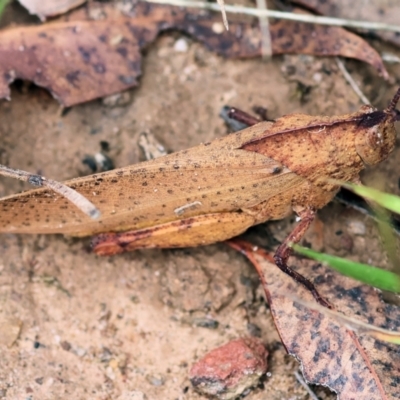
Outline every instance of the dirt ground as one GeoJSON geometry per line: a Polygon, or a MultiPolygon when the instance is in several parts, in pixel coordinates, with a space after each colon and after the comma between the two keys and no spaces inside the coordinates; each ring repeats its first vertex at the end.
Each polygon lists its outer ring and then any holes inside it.
{"type": "MultiPolygon", "coordinates": [[[[0,294],[2,329],[10,335],[22,328],[13,346],[2,345],[0,364],[0,399],[110,399],[129,400],[156,399],[202,399],[191,387],[188,377],[189,367],[208,351],[232,339],[251,334],[260,336],[269,351],[268,375],[262,384],[246,396],[248,400],[269,399],[305,400],[311,398],[293,374],[299,369],[298,361],[286,355],[265,304],[256,273],[243,257],[223,244],[194,249],[138,251],[109,258],[96,257],[88,249],[88,241],[55,236],[1,235],[0,294]]],[[[17,82],[12,89],[12,101],[0,101],[0,163],[34,172],[59,180],[90,174],[89,168],[82,163],[82,159],[99,151],[101,140],[109,143],[109,155],[117,167],[139,162],[145,158],[138,144],[140,132],[151,132],[168,151],[177,151],[227,134],[227,127],[218,115],[223,105],[230,104],[249,111],[254,104],[267,107],[271,118],[294,112],[332,115],[355,111],[361,104],[339,71],[334,59],[299,56],[274,57],[271,61],[251,60],[224,60],[186,38],[188,49],[184,52],[175,51],[174,45],[183,35],[172,33],[159,38],[145,53],[140,87],[129,91],[126,104],[112,107],[99,100],[65,110],[44,90],[24,82],[17,82]],[[305,84],[312,88],[307,95],[298,88],[305,84]]],[[[333,202],[318,214],[324,234],[318,246],[326,252],[380,265],[386,264],[374,224],[366,216],[333,202]]],[[[376,106],[384,107],[394,92],[395,81],[400,82],[399,65],[387,65],[393,80],[392,85],[383,82],[370,67],[354,62],[346,62],[350,72],[376,106]]],[[[388,161],[365,174],[366,178],[385,182],[385,189],[398,194],[400,168],[397,162],[400,152],[398,148],[388,161]]],[[[293,218],[254,228],[249,237],[262,240],[271,247],[283,238],[293,224],[293,218]]],[[[0,178],[0,196],[15,193],[23,188],[21,182],[0,178]]],[[[335,399],[335,395],[323,388],[314,388],[320,399],[335,399]]],[[[379,51],[388,50],[400,56],[399,50],[374,42],[379,51]]],[[[317,242],[311,231],[307,240],[317,242]]]]}

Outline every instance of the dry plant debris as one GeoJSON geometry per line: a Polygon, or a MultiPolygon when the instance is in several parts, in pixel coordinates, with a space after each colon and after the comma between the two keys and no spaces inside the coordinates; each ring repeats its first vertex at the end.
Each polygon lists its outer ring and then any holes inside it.
{"type": "MultiPolygon", "coordinates": [[[[261,36],[258,24],[254,24],[249,19],[231,20],[229,31],[224,31],[219,15],[175,7],[140,2],[130,8],[129,15],[123,13],[116,5],[91,3],[85,8],[77,11],[65,19],[37,26],[21,26],[6,29],[0,32],[0,98],[6,98],[10,96],[9,84],[18,78],[32,81],[36,84],[46,88],[65,106],[69,106],[115,93],[137,85],[137,80],[141,73],[141,50],[153,41],[160,32],[171,29],[182,31],[203,43],[209,49],[228,58],[238,58],[257,57],[261,55],[261,36]]],[[[270,24],[273,54],[298,53],[304,54],[341,56],[355,58],[371,64],[386,79],[388,74],[378,53],[360,37],[341,28],[322,26],[286,21],[278,21],[270,24]]]]}
{"type": "MultiPolygon", "coordinates": [[[[350,2],[346,0],[329,0],[325,1],[315,0],[292,0],[292,3],[304,6],[314,11],[319,14],[335,17],[342,17],[356,20],[371,21],[376,21],[383,22],[394,25],[400,25],[400,3],[396,0],[376,0],[370,1],[358,0],[354,0],[350,2]]],[[[376,32],[377,36],[394,44],[400,47],[400,36],[394,32],[382,32],[376,32]]]]}
{"type": "MultiPolygon", "coordinates": [[[[308,382],[326,386],[335,391],[341,399],[379,400],[400,398],[400,346],[376,340],[367,335],[360,335],[317,311],[311,310],[288,298],[284,293],[290,293],[301,299],[313,301],[312,296],[296,283],[276,268],[272,258],[268,253],[245,242],[237,240],[232,245],[243,250],[260,274],[273,317],[283,343],[288,352],[301,361],[303,373],[308,382]]],[[[383,304],[375,290],[344,277],[310,260],[295,259],[294,263],[298,272],[306,274],[311,271],[315,273],[314,282],[318,282],[320,293],[330,300],[336,309],[346,315],[388,329],[400,331],[400,311],[398,307],[383,304]]]]}
{"type": "MultiPolygon", "coordinates": [[[[117,378],[117,382],[123,382],[122,388],[114,389],[113,396],[118,389],[122,391],[120,399],[135,395],[142,396],[140,398],[145,398],[145,395],[141,392],[132,391],[128,393],[126,387],[132,383],[132,376],[134,376],[132,369],[126,368],[125,363],[132,363],[136,362],[135,357],[142,357],[136,349],[144,347],[140,341],[147,335],[150,336],[148,332],[140,332],[138,328],[138,335],[131,334],[117,338],[121,341],[115,343],[113,350],[116,354],[122,343],[125,345],[130,344],[130,340],[135,339],[134,348],[127,346],[128,361],[124,362],[124,359],[112,359],[110,350],[104,349],[100,352],[107,340],[113,344],[111,340],[118,330],[123,330],[122,325],[126,324],[124,319],[120,319],[119,315],[115,312],[108,315],[106,311],[101,317],[101,321],[102,327],[104,321],[109,322],[103,325],[107,327],[98,338],[96,330],[91,327],[85,331],[87,335],[86,343],[91,343],[92,348],[82,350],[79,346],[79,341],[75,336],[77,331],[87,329],[85,324],[73,325],[76,323],[75,316],[70,310],[76,310],[82,308],[82,299],[81,293],[77,292],[76,288],[80,282],[76,282],[76,277],[84,270],[85,274],[81,275],[81,281],[87,279],[90,287],[91,280],[94,279],[93,273],[98,267],[98,261],[90,257],[90,261],[86,264],[81,262],[79,256],[83,253],[81,245],[72,246],[61,244],[62,248],[61,254],[66,254],[72,266],[72,274],[68,268],[62,268],[54,261],[53,256],[54,249],[52,248],[47,251],[51,260],[46,263],[44,268],[61,268],[53,274],[71,274],[71,277],[63,276],[76,291],[73,300],[61,298],[61,302],[66,304],[62,312],[60,311],[60,316],[55,312],[47,308],[46,298],[48,298],[49,290],[43,290],[37,280],[32,283],[23,281],[24,286],[17,279],[10,279],[10,283],[4,286],[4,290],[11,288],[13,292],[9,295],[14,299],[14,303],[19,305],[21,310],[29,310],[29,316],[24,315],[24,321],[28,320],[30,324],[24,333],[24,337],[18,345],[17,351],[24,356],[18,359],[21,364],[25,364],[25,360],[39,362],[47,367],[43,369],[49,376],[59,374],[63,376],[63,380],[57,378],[55,381],[56,388],[49,389],[46,385],[46,378],[42,387],[43,378],[29,375],[29,379],[34,383],[34,378],[37,385],[34,389],[36,394],[39,390],[43,397],[52,390],[68,390],[72,391],[82,387],[86,390],[93,389],[92,384],[99,389],[102,385],[111,391],[113,375],[107,369],[107,374],[102,375],[106,369],[100,363],[115,367],[117,378]],[[39,350],[46,354],[47,358],[41,355],[36,355],[32,356],[32,349],[28,350],[26,337],[35,338],[36,330],[32,329],[33,323],[28,318],[33,316],[42,323],[40,331],[41,339],[45,341],[47,348],[38,342],[39,350]],[[59,346],[65,354],[60,357],[56,352],[59,348],[56,349],[51,337],[54,333],[52,330],[52,323],[58,320],[62,323],[65,323],[64,328],[60,330],[65,337],[72,341],[72,346],[67,340],[62,340],[59,346]],[[82,376],[90,376],[95,377],[95,385],[93,380],[85,382],[78,382],[72,373],[74,368],[78,363],[82,370],[82,376]],[[53,365],[60,365],[61,358],[67,365],[71,366],[67,372],[56,370],[53,365]],[[32,302],[30,297],[26,296],[25,283],[28,287],[33,287],[31,295],[37,302],[32,302]],[[122,378],[118,377],[121,370],[122,378]],[[126,369],[130,375],[126,376],[126,369]],[[84,358],[82,361],[76,357],[84,358]],[[21,350],[21,345],[26,347],[21,350]],[[17,280],[20,284],[16,285],[17,280]],[[36,292],[41,294],[39,297],[36,292]],[[18,300],[21,304],[17,303],[18,300]]],[[[328,356],[334,353],[336,344],[331,337],[334,336],[342,346],[344,342],[351,350],[351,345],[356,343],[356,340],[351,341],[351,336],[347,331],[343,334],[349,336],[343,343],[342,338],[337,332],[340,328],[336,328],[329,331],[321,321],[325,322],[326,318],[321,317],[317,313],[295,305],[292,301],[290,305],[289,313],[283,315],[286,319],[279,321],[277,316],[280,312],[279,304],[281,299],[278,295],[273,300],[273,310],[275,310],[275,317],[282,326],[281,330],[286,327],[293,330],[293,320],[291,319],[290,312],[294,312],[295,320],[305,323],[302,325],[296,325],[294,331],[288,331],[284,339],[288,349],[293,353],[299,350],[305,350],[302,345],[304,342],[307,346],[311,341],[312,348],[316,349],[310,358],[305,358],[305,364],[312,371],[306,376],[311,381],[315,373],[323,383],[334,386],[336,382],[343,393],[341,398],[350,398],[347,391],[349,382],[344,379],[339,379],[344,375],[333,375],[338,378],[334,383],[329,377],[329,372],[323,363],[327,361],[324,350],[328,351],[328,356]],[[314,371],[314,355],[319,354],[316,371],[314,371]],[[328,335],[328,339],[324,341],[320,333],[319,327],[321,327],[323,334],[328,335]],[[303,341],[298,347],[299,341],[297,340],[299,336],[303,341]],[[310,336],[303,337],[305,333],[309,332],[310,336]],[[311,338],[311,333],[316,335],[311,338]],[[318,352],[322,348],[324,351],[318,352]],[[341,382],[343,387],[340,387],[341,382]]],[[[360,347],[355,346],[354,353],[354,360],[359,362],[361,353],[361,361],[356,367],[363,366],[367,372],[359,377],[367,376],[372,377],[372,383],[368,382],[373,391],[383,398],[398,397],[398,374],[388,373],[388,370],[398,372],[399,368],[397,362],[399,353],[396,347],[391,345],[376,341],[372,341],[368,347],[369,340],[368,337],[356,338],[359,342],[366,346],[370,351],[365,350],[363,358],[360,347]],[[380,358],[373,358],[377,355],[385,355],[380,358]],[[384,391],[388,390],[385,395],[382,395],[382,387],[384,391]],[[379,382],[382,386],[379,390],[379,382]]],[[[354,306],[347,304],[343,304],[343,311],[347,312],[346,307],[354,309],[356,313],[369,312],[369,308],[377,312],[374,314],[368,314],[364,319],[379,325],[398,329],[399,314],[396,308],[383,305],[376,294],[372,289],[362,287],[358,285],[352,286],[345,286],[340,282],[338,283],[336,275],[325,271],[319,273],[320,267],[313,268],[317,276],[322,285],[326,285],[324,295],[341,297],[347,301],[355,298],[359,304],[355,302],[354,306]],[[361,301],[365,292],[369,296],[366,301],[361,301]]],[[[116,270],[111,263],[122,263],[125,259],[122,257],[118,260],[113,260],[101,266],[102,271],[108,272],[109,276],[104,279],[104,285],[99,287],[105,288],[107,294],[102,293],[97,295],[97,303],[92,303],[93,299],[93,293],[89,289],[85,298],[87,304],[83,304],[85,309],[88,308],[85,321],[90,321],[93,316],[92,304],[99,304],[104,301],[108,302],[115,298],[115,294],[116,288],[109,285],[110,281],[115,277],[116,270]]],[[[3,243],[4,251],[8,251],[13,245],[18,251],[7,264],[12,272],[10,276],[14,278],[13,273],[21,280],[21,276],[26,277],[20,271],[14,267],[14,262],[18,265],[25,265],[17,258],[21,256],[17,241],[14,236],[7,236],[3,243]]],[[[9,337],[2,335],[8,339],[2,343],[10,344],[18,337],[19,331],[19,320],[11,321],[9,332],[13,333],[9,337]]],[[[126,258],[124,263],[128,264],[123,271],[119,271],[121,280],[115,281],[116,286],[122,285],[121,281],[127,277],[132,271],[131,259],[126,258]]],[[[10,393],[20,390],[20,393],[32,393],[33,389],[21,386],[10,387],[10,393]]],[[[282,285],[292,289],[293,282],[285,282],[278,276],[275,282],[276,286],[282,285]]],[[[21,383],[24,379],[25,365],[19,367],[19,371],[13,369],[13,373],[18,375],[21,383]]],[[[152,286],[151,278],[155,278],[149,273],[147,288],[152,286]]],[[[36,252],[38,246],[41,250],[40,257],[43,257],[44,251],[38,245],[32,246],[36,252]]],[[[361,389],[362,384],[367,381],[357,380],[357,388],[361,389]]],[[[302,272],[306,274],[311,264],[307,264],[302,272]]],[[[366,398],[363,393],[357,392],[357,398],[366,398]]],[[[335,362],[328,363],[328,367],[336,371],[333,367],[335,362]]],[[[125,290],[125,299],[128,299],[127,290],[124,286],[121,291],[125,290]]],[[[301,262],[296,262],[296,265],[303,269],[301,262]]],[[[162,321],[165,328],[170,321],[162,321]]],[[[144,266],[144,271],[149,271],[148,266],[144,266]]],[[[60,302],[56,302],[56,309],[60,306],[60,302]]],[[[327,327],[337,327],[334,323],[327,327]]],[[[97,283],[91,287],[97,289],[97,283]]],[[[193,338],[193,332],[190,332],[190,338],[193,338]]],[[[54,243],[55,238],[48,239],[54,243]]],[[[59,262],[63,265],[62,256],[59,262]]],[[[170,345],[164,343],[166,348],[170,345]]],[[[151,258],[149,264],[153,264],[151,258]]],[[[275,266],[273,271],[277,272],[275,266]]],[[[282,308],[286,305],[282,303],[282,308]]],[[[350,379],[355,377],[350,375],[350,379]]],[[[267,276],[274,277],[272,274],[267,276]]],[[[58,292],[54,291],[57,296],[58,292]]],[[[158,328],[158,324],[154,331],[158,328]]],[[[180,265],[187,265],[183,263],[180,265]]],[[[1,391],[3,394],[3,387],[1,391]]]]}

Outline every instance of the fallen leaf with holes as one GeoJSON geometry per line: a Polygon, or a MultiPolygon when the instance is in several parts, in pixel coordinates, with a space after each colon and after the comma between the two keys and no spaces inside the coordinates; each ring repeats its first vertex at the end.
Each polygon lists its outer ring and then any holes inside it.
{"type": "Polygon", "coordinates": [[[40,19],[44,20],[47,17],[59,15],[64,13],[86,2],[86,0],[18,0],[29,12],[31,14],[37,15],[40,19]]]}
{"type": "MultiPolygon", "coordinates": [[[[341,0],[292,0],[293,3],[303,6],[310,10],[312,10],[318,14],[335,17],[364,21],[385,23],[395,25],[400,25],[400,2],[397,0],[376,0],[372,1],[358,0],[353,1],[341,0]]],[[[397,32],[383,31],[373,31],[375,35],[400,47],[400,36],[397,32]]]]}
{"type": "MultiPolygon", "coordinates": [[[[207,14],[182,8],[140,3],[134,6],[129,14],[124,14],[116,6],[91,3],[90,8],[79,10],[71,15],[69,19],[36,26],[8,28],[0,33],[0,98],[10,97],[9,84],[18,78],[32,81],[36,84],[46,88],[65,106],[69,106],[115,93],[137,85],[137,79],[141,72],[141,50],[155,39],[160,32],[169,29],[177,29],[185,32],[205,44],[207,48],[229,58],[255,57],[260,55],[260,34],[259,27],[248,22],[232,20],[229,32],[219,29],[221,23],[219,14],[207,14]]],[[[382,76],[387,77],[387,73],[377,52],[358,36],[341,29],[281,21],[271,25],[273,54],[292,53],[302,53],[320,55],[339,55],[360,59],[373,65],[382,76]]]]}
{"type": "MultiPolygon", "coordinates": [[[[234,239],[231,243],[244,249],[251,262],[261,270],[266,282],[264,287],[273,318],[283,343],[289,354],[293,355],[301,362],[304,376],[308,382],[326,386],[337,393],[341,400],[357,399],[362,400],[400,398],[400,346],[376,340],[369,336],[352,331],[331,318],[301,305],[292,300],[288,296],[294,296],[308,302],[314,302],[311,294],[287,275],[279,270],[272,261],[272,257],[262,250],[258,249],[253,250],[251,244],[234,239]]],[[[400,332],[400,308],[383,303],[374,289],[342,276],[312,261],[293,258],[297,271],[306,276],[313,276],[319,292],[334,305],[335,310],[372,325],[400,332]]]]}

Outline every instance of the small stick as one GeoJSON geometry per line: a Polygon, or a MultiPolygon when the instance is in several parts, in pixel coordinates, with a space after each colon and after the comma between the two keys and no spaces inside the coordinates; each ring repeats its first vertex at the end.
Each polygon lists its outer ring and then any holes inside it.
{"type": "MultiPolygon", "coordinates": [[[[261,34],[261,54],[263,59],[266,60],[270,59],[272,55],[272,47],[271,36],[269,26],[269,22],[268,17],[264,16],[259,17],[259,22],[261,34]]],[[[260,10],[267,10],[267,5],[266,0],[256,0],[257,8],[260,10]]]]}
{"type": "Polygon", "coordinates": [[[36,174],[32,174],[18,169],[13,169],[0,164],[0,175],[13,178],[30,183],[34,186],[41,187],[46,187],[56,192],[67,199],[85,214],[91,218],[96,219],[100,217],[100,211],[91,202],[78,192],[67,186],[61,183],[36,174]]]}
{"type": "Polygon", "coordinates": [[[303,378],[301,374],[297,371],[294,374],[299,383],[302,385],[309,395],[311,399],[312,400],[319,400],[319,399],[316,395],[311,389],[307,383],[303,378]]]}
{"type": "MultiPolygon", "coordinates": [[[[343,27],[364,29],[371,30],[383,30],[396,32],[400,32],[400,25],[395,25],[377,22],[371,22],[358,20],[310,15],[308,14],[298,14],[273,10],[260,10],[256,8],[245,7],[243,6],[225,5],[226,13],[243,14],[257,17],[264,16],[271,18],[290,20],[308,23],[314,23],[322,25],[338,26],[343,27]]],[[[218,4],[210,3],[199,1],[175,0],[145,0],[146,2],[153,3],[166,4],[184,7],[205,9],[215,11],[220,11],[220,8],[218,4]]]]}
{"type": "Polygon", "coordinates": [[[361,90],[355,81],[346,68],[344,64],[340,58],[336,57],[335,56],[336,62],[345,79],[350,85],[355,93],[356,93],[363,103],[367,105],[371,104],[371,103],[366,97],[361,90]]]}
{"type": "Polygon", "coordinates": [[[224,25],[226,30],[229,31],[229,26],[226,13],[224,0],[217,0],[218,5],[220,6],[223,22],[224,25]]]}

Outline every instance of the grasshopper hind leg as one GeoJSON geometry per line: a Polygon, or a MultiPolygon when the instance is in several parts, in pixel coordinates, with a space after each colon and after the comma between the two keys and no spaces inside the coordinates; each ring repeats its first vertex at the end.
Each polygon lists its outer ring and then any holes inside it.
{"type": "Polygon", "coordinates": [[[277,249],[274,255],[275,264],[284,272],[291,277],[297,282],[303,285],[308,289],[319,304],[328,308],[332,307],[319,293],[312,282],[287,265],[287,262],[292,252],[290,245],[292,243],[298,243],[302,238],[311,224],[315,217],[314,211],[310,210],[306,210],[300,215],[301,219],[299,223],[277,249]]]}
{"type": "Polygon", "coordinates": [[[174,248],[193,247],[210,244],[227,240],[242,233],[255,223],[254,217],[248,214],[241,212],[235,212],[233,213],[222,213],[208,214],[186,218],[128,232],[106,233],[95,236],[92,240],[92,248],[95,253],[101,255],[112,255],[134,250],[148,248],[174,248]]]}

